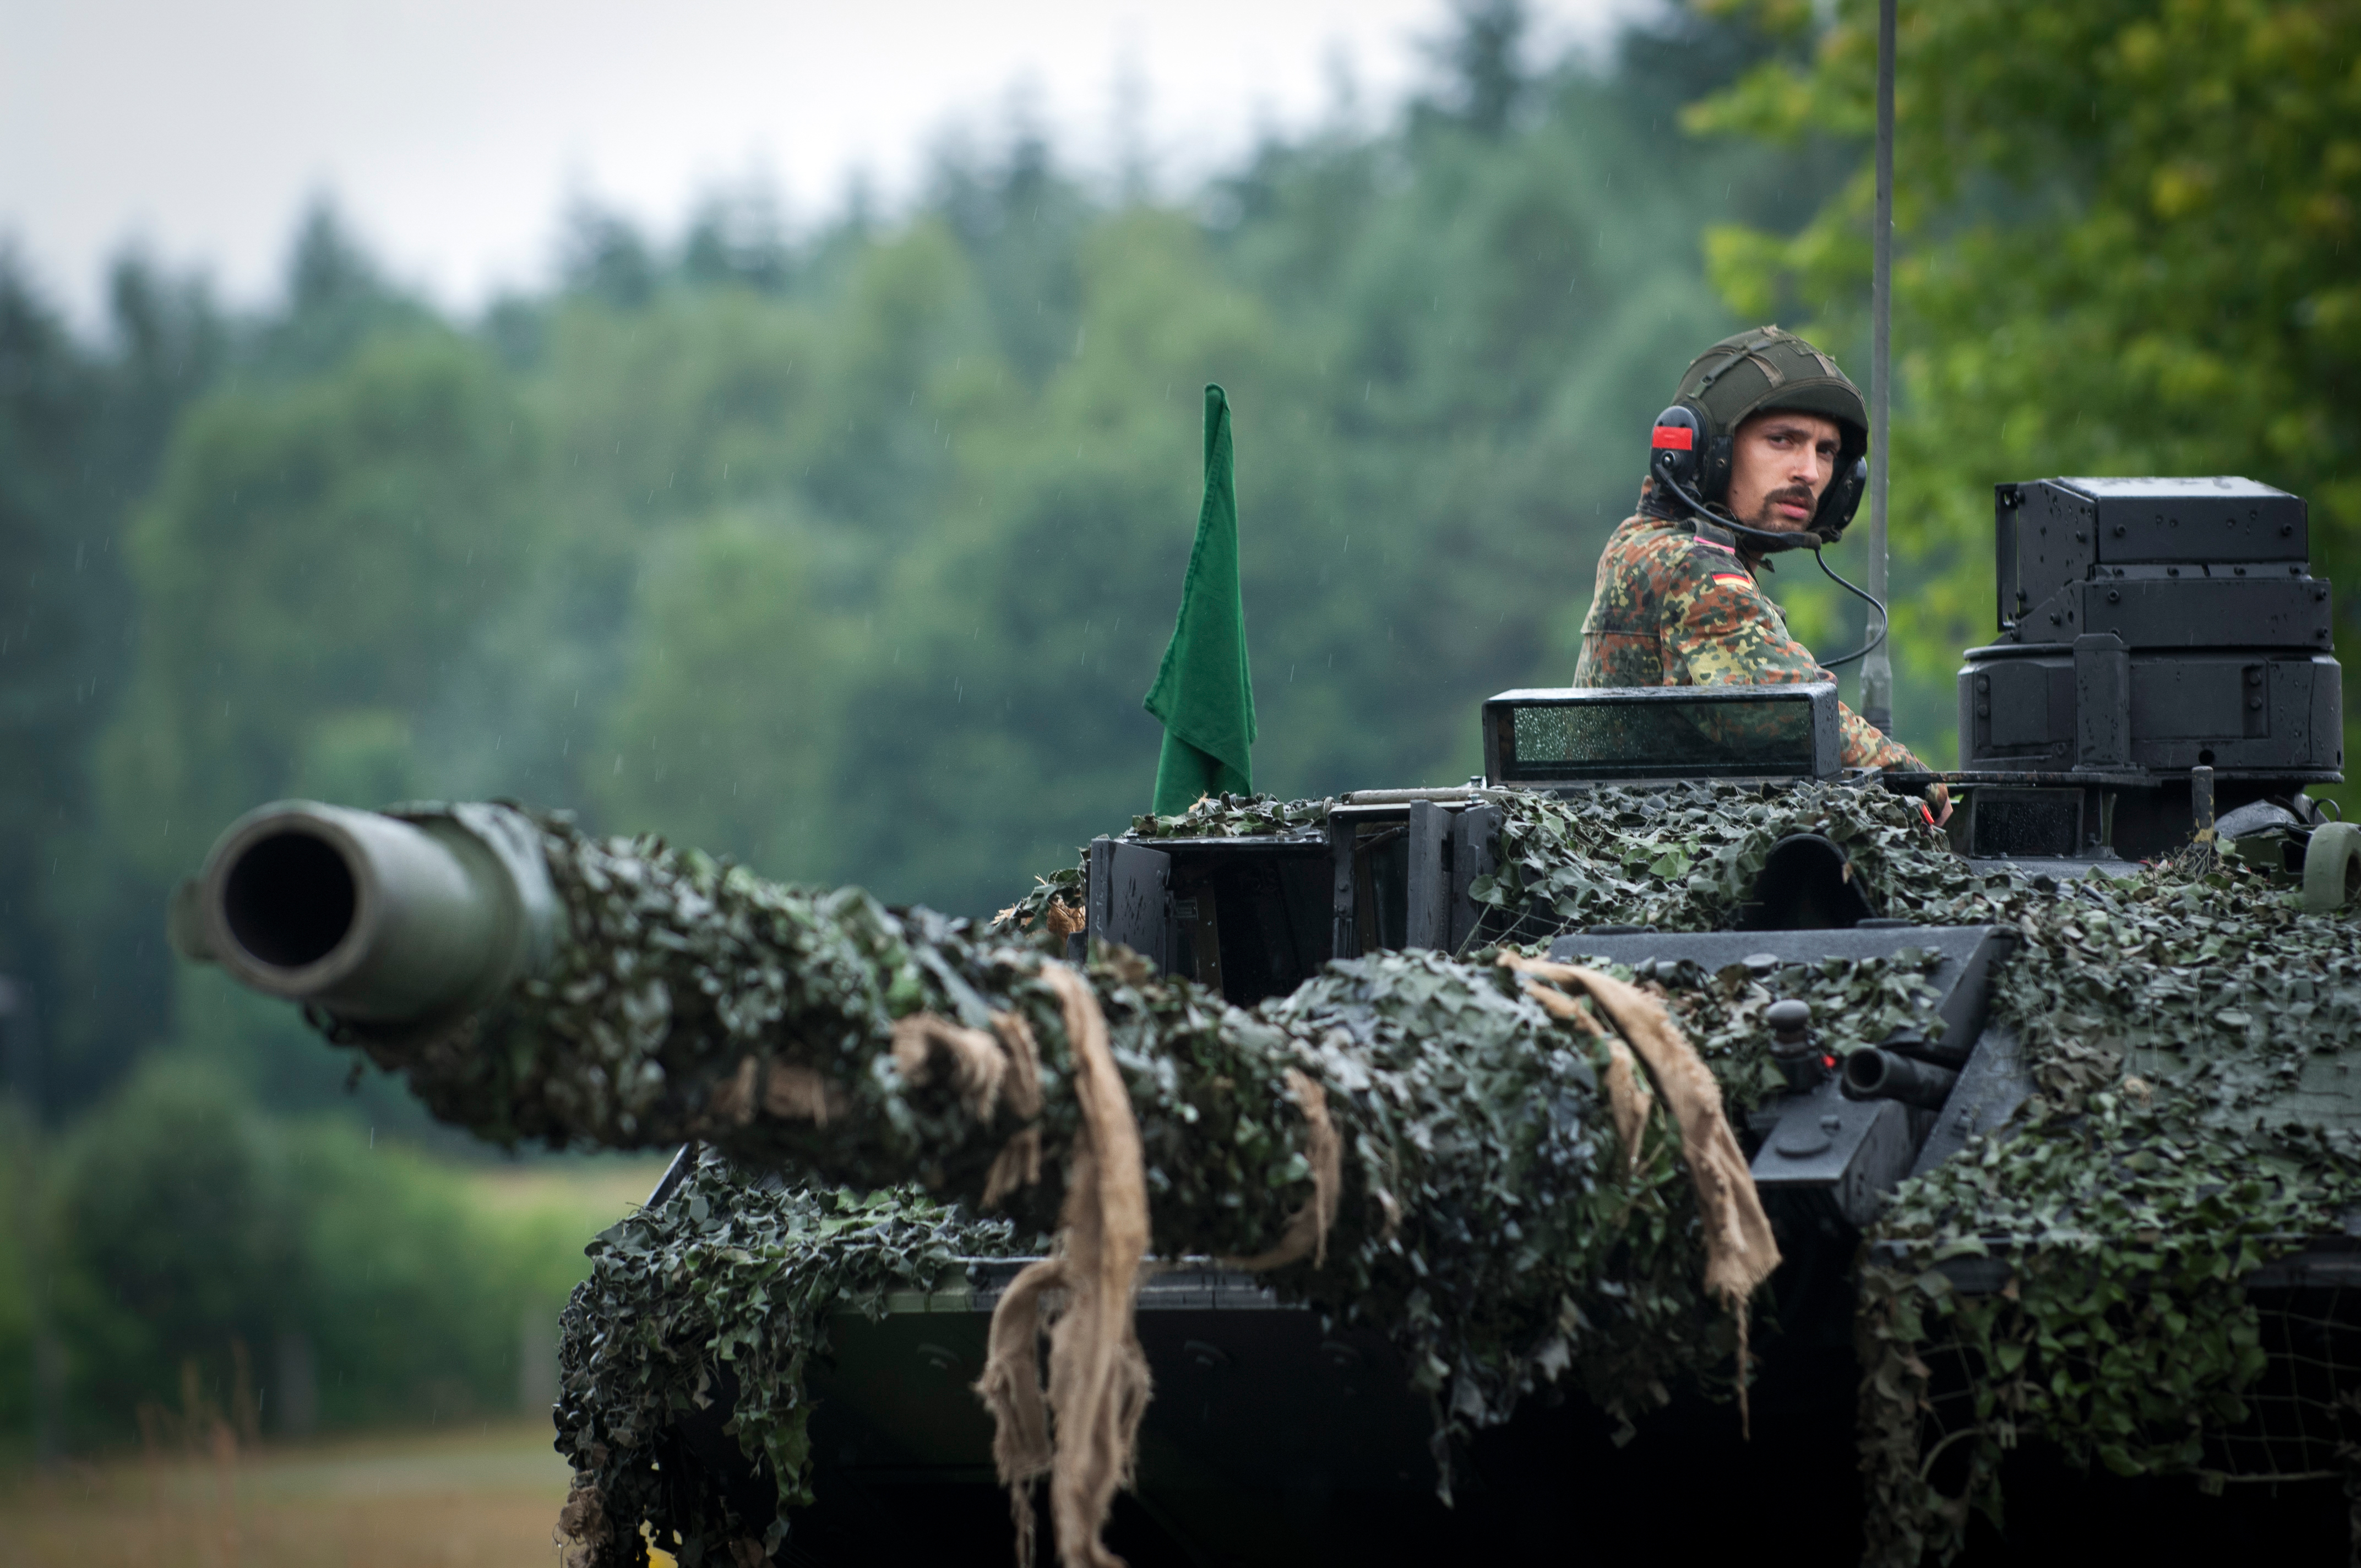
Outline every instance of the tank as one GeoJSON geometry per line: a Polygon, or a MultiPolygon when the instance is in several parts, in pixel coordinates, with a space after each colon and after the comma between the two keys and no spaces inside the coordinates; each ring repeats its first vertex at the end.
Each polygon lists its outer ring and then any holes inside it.
{"type": "Polygon", "coordinates": [[[2301,502],[2242,480],[2067,481],[2001,488],[2004,638],[1961,670],[1961,771],[1857,775],[1838,766],[1834,686],[1505,691],[1479,706],[1485,773],[1461,786],[1365,790],[1326,801],[1218,798],[1101,839],[988,926],[765,881],[738,866],[500,806],[267,806],[231,826],[171,912],[178,947],[306,1010],[329,1040],[403,1076],[434,1115],[493,1141],[677,1151],[644,1210],[602,1235],[565,1322],[557,1440],[577,1476],[561,1529],[581,1563],[910,1562],[1054,1555],[1064,1563],[1405,1560],[1447,1552],[1784,1550],[1897,1563],[1958,1552],[2067,1561],[2103,1548],[2341,1550],[2361,1387],[2349,1284],[2361,1283],[2361,938],[2349,915],[2361,839],[2303,792],[2340,777],[2336,668],[2300,542],[2301,502]],[[2193,495],[2140,543],[2050,560],[2041,526],[2092,539],[2193,495]],[[2248,606],[2234,567],[2268,562],[2275,609],[2202,635],[2172,628],[2248,606]],[[2082,630],[2118,583],[2140,583],[2141,614],[2082,630]],[[1940,780],[1961,804],[1939,829],[1922,798],[1940,780]]]}

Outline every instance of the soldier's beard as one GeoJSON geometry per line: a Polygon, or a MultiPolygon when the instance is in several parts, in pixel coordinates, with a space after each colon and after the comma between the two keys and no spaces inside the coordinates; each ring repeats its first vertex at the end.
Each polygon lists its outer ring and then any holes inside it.
{"type": "Polygon", "coordinates": [[[1753,517],[1744,520],[1746,526],[1770,532],[1804,532],[1810,527],[1817,499],[1808,487],[1798,485],[1771,492],[1764,497],[1753,517]],[[1805,509],[1808,516],[1802,521],[1791,521],[1778,514],[1775,509],[1784,503],[1795,504],[1805,509]]]}

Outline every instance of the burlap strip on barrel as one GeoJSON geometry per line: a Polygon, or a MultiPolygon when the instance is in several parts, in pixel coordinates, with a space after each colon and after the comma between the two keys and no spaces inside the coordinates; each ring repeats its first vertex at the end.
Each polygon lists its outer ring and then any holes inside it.
{"type": "Polygon", "coordinates": [[[1683,1152],[1703,1215],[1707,1255],[1705,1287],[1727,1304],[1737,1323],[1740,1364],[1739,1394],[1742,1425],[1752,1428],[1746,1395],[1749,1342],[1748,1303],[1754,1289],[1776,1268],[1781,1257],[1746,1161],[1724,1114],[1719,1088],[1708,1067],[1654,997],[1620,980],[1589,969],[1503,953],[1499,962],[1532,979],[1577,986],[1599,1003],[1624,1040],[1642,1058],[1681,1132],[1683,1152]]]}
{"type": "Polygon", "coordinates": [[[1278,1242],[1267,1251],[1246,1257],[1219,1259],[1224,1266],[1253,1272],[1274,1269],[1312,1255],[1315,1268],[1324,1266],[1326,1238],[1335,1220],[1341,1188],[1341,1140],[1328,1112],[1323,1086],[1297,1069],[1288,1069],[1284,1080],[1307,1122],[1306,1156],[1313,1184],[1313,1193],[1290,1219],[1278,1242]]]}
{"type": "Polygon", "coordinates": [[[1137,1430],[1149,1396],[1149,1376],[1133,1325],[1133,1299],[1148,1241],[1144,1160],[1137,1126],[1112,1054],[1104,1016],[1085,979],[1069,966],[1045,963],[1041,979],[1058,994],[1071,1050],[1082,1122],[1069,1174],[1059,1252],[1018,1274],[994,1310],[987,1363],[975,1388],[995,1420],[994,1458],[1000,1479],[1010,1487],[1018,1563],[1030,1564],[1033,1529],[1029,1485],[1046,1470],[1060,1556],[1064,1568],[1123,1568],[1099,1539],[1115,1490],[1130,1477],[1137,1430]],[[1037,1343],[1053,1289],[1066,1297],[1051,1324],[1046,1409],[1037,1343]]]}

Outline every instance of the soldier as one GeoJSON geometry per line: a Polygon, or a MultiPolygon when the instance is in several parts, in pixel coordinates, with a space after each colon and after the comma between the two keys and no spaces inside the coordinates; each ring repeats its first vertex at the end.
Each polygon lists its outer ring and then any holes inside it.
{"type": "MultiPolygon", "coordinates": [[[[1787,630],[1782,612],[1758,585],[1772,552],[1836,542],[1855,511],[1863,487],[1868,419],[1861,396],[1834,362],[1805,340],[1773,326],[1733,335],[1706,350],[1687,368],[1673,407],[1658,417],[1651,476],[1642,488],[1639,512],[1618,526],[1600,558],[1574,682],[1582,686],[1787,684],[1834,679],[1787,630]]],[[[1924,771],[1908,750],[1841,706],[1842,762],[1848,767],[1924,771]]],[[[1932,787],[1938,822],[1950,815],[1947,791],[1932,787]]]]}

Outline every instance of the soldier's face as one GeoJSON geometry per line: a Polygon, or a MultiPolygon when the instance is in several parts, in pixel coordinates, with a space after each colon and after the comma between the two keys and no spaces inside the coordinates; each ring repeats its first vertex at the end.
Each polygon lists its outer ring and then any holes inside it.
{"type": "Polygon", "coordinates": [[[1820,496],[1831,479],[1840,447],[1841,432],[1834,421],[1808,413],[1776,411],[1747,419],[1734,434],[1728,500],[1731,514],[1742,523],[1767,532],[1799,532],[1810,526],[1820,496]]]}

